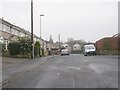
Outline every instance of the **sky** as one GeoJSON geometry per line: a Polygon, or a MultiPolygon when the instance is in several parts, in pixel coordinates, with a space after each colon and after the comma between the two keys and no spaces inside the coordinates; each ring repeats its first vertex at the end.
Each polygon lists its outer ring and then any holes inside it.
{"type": "MultiPolygon", "coordinates": [[[[112,36],[117,33],[118,33],[118,1],[120,0],[34,0],[33,5],[34,10],[33,14],[34,20],[34,34],[38,36],[40,36],[40,14],[44,14],[43,18],[42,16],[41,19],[41,26],[42,38],[48,41],[51,34],[54,41],[58,41],[58,37],[59,33],[61,37],[61,41],[63,41],[64,42],[68,40],[66,39],[71,37],[75,39],[75,40],[79,40],[81,39],[87,41],[94,42],[104,37],[107,37],[112,36]]],[[[11,23],[21,27],[27,30],[27,31],[31,31],[31,18],[30,7],[31,9],[30,2],[32,0],[21,0],[17,1],[13,0],[6,1],[8,0],[1,0],[2,3],[0,4],[1,10],[0,14],[0,18],[4,17],[4,19],[11,23]]]]}

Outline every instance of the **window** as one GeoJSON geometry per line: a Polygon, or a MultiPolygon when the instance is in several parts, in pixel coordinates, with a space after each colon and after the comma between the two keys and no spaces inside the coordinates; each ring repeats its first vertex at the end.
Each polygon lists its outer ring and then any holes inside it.
{"type": "Polygon", "coordinates": [[[35,43],[37,40],[35,37],[34,39],[35,43]]]}
{"type": "Polygon", "coordinates": [[[20,33],[20,37],[26,36],[25,35],[25,34],[21,32],[20,33]]]}
{"type": "Polygon", "coordinates": [[[15,31],[12,27],[11,30],[11,34],[15,34],[15,31]]]}
{"type": "Polygon", "coordinates": [[[15,35],[19,36],[19,31],[15,30],[15,35]]]}
{"type": "Polygon", "coordinates": [[[10,27],[6,25],[4,25],[4,30],[9,33],[10,33],[10,27]]]}
{"type": "Polygon", "coordinates": [[[5,40],[4,43],[4,49],[6,49],[7,51],[9,42],[8,40],[5,40]]]}

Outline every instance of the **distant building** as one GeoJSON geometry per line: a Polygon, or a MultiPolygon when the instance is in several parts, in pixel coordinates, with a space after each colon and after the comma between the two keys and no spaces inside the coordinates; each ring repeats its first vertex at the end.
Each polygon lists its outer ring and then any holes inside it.
{"type": "Polygon", "coordinates": [[[73,45],[73,51],[80,50],[81,50],[81,45],[80,45],[76,43],[76,44],[73,45]]]}
{"type": "Polygon", "coordinates": [[[70,45],[66,44],[62,44],[61,48],[62,46],[62,48],[66,48],[70,45]]]}
{"type": "Polygon", "coordinates": [[[71,53],[72,48],[72,46],[71,48],[68,44],[64,43],[65,44],[62,44],[61,48],[65,48],[68,49],[71,53]]]}

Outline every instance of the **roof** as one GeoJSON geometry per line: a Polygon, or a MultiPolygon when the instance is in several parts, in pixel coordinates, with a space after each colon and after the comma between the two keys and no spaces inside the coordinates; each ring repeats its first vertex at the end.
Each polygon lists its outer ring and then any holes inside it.
{"type": "Polygon", "coordinates": [[[116,34],[111,37],[105,37],[97,41],[96,42],[104,40],[113,38],[120,37],[120,33],[118,33],[116,34]]]}
{"type": "MultiPolygon", "coordinates": [[[[11,23],[5,20],[0,18],[0,23],[3,23],[8,26],[18,30],[19,31],[20,31],[30,36],[31,36],[31,33],[23,28],[22,28],[11,23]]],[[[33,36],[39,39],[41,38],[36,35],[34,33],[33,36]]],[[[43,39],[40,40],[44,41],[43,40],[46,42],[49,42],[43,39]]]]}
{"type": "Polygon", "coordinates": [[[112,36],[115,37],[120,37],[120,32],[114,35],[112,36]]]}

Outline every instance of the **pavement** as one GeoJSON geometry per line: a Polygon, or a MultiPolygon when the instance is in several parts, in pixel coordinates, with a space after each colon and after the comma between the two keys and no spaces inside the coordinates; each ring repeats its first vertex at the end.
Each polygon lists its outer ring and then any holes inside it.
{"type": "Polygon", "coordinates": [[[47,57],[41,58],[37,58],[33,60],[28,60],[21,63],[13,66],[8,69],[3,70],[3,88],[118,88],[118,56],[86,56],[79,54],[73,54],[75,55],[63,56],[53,56],[49,58],[47,57]]]}
{"type": "Polygon", "coordinates": [[[0,85],[5,84],[17,76],[19,76],[19,74],[29,71],[29,70],[34,68],[34,66],[35,68],[37,64],[42,64],[43,63],[49,58],[54,57],[52,56],[48,56],[46,57],[36,58],[32,60],[33,59],[26,59],[14,58],[4,57],[0,58],[2,59],[2,65],[1,63],[2,69],[2,74],[0,74],[0,75],[2,78],[1,83],[0,81],[0,85]],[[39,62],[39,63],[36,62],[40,61],[39,62]]]}

